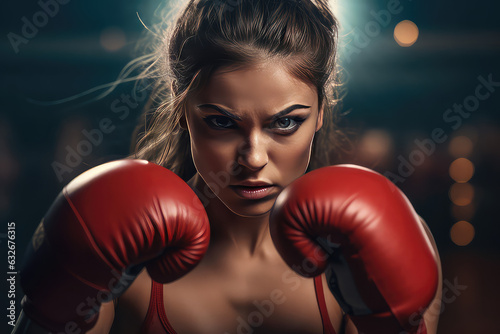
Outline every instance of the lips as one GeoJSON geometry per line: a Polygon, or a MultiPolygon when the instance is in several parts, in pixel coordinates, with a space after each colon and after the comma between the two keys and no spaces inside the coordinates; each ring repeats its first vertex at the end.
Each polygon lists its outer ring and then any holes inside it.
{"type": "Polygon", "coordinates": [[[244,181],[234,186],[238,186],[255,187],[259,187],[272,186],[272,183],[264,181],[244,181]]]}
{"type": "Polygon", "coordinates": [[[236,194],[245,199],[250,199],[254,200],[263,198],[267,196],[272,193],[273,189],[277,188],[273,184],[261,183],[256,186],[244,186],[240,185],[234,186],[229,186],[236,194]]]}

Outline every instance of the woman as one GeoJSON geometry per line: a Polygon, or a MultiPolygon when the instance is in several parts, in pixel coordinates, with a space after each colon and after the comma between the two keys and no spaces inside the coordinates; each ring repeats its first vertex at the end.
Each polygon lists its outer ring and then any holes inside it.
{"type": "MultiPolygon", "coordinates": [[[[128,289],[118,298],[102,305],[97,323],[90,333],[357,333],[355,326],[346,316],[330,291],[324,274],[315,279],[304,278],[291,270],[275,248],[269,229],[269,213],[279,193],[290,183],[311,170],[332,164],[344,141],[343,137],[333,124],[337,90],[336,52],[338,24],[324,0],[300,0],[272,1],[264,0],[214,1],[192,0],[186,5],[175,23],[162,38],[157,47],[153,64],[142,74],[157,79],[152,100],[151,113],[147,113],[136,131],[139,138],[134,157],[149,160],[176,173],[195,191],[203,204],[210,222],[210,246],[200,263],[190,272],[174,282],[162,285],[153,281],[146,270],[142,270],[128,289]]],[[[430,309],[423,314],[428,333],[436,333],[437,314],[430,309]]],[[[434,302],[439,304],[440,295],[438,287],[434,302]]]]}
{"type": "MultiPolygon", "coordinates": [[[[184,278],[164,287],[166,313],[173,328],[179,333],[198,333],[235,332],[238,325],[249,322],[247,314],[254,310],[253,301],[269,300],[272,289],[281,288],[287,301],[278,307],[265,325],[286,332],[322,332],[322,325],[314,289],[314,282],[292,273],[275,250],[268,231],[268,214],[278,191],[307,170],[314,136],[321,127],[323,116],[322,106],[329,99],[334,77],[336,23],[324,3],[317,7],[309,2],[294,2],[243,1],[235,2],[195,1],[189,3],[177,22],[170,44],[170,73],[179,73],[172,78],[174,97],[172,105],[161,110],[140,143],[137,156],[163,165],[186,179],[204,201],[211,227],[211,245],[202,263],[184,278]],[[234,193],[244,191],[233,186],[249,179],[273,183],[262,195],[234,193]],[[299,304],[307,312],[301,313],[300,327],[290,320],[290,315],[298,316],[296,309],[299,304]],[[287,108],[290,113],[271,121],[267,119],[287,108]],[[307,59],[296,55],[315,50],[307,59]],[[178,124],[182,128],[176,136],[171,134],[178,124]],[[250,196],[264,197],[263,199],[243,199],[250,196]],[[297,63],[293,67],[283,66],[293,61],[297,63]],[[293,26],[285,26],[296,19],[293,26]],[[217,22],[228,22],[222,27],[217,22]]],[[[124,322],[113,325],[119,332],[126,328],[139,332],[149,304],[150,280],[144,272],[118,303],[115,315],[124,322]],[[126,310],[138,302],[138,295],[142,296],[140,313],[131,318],[126,310]]],[[[338,331],[342,321],[341,311],[331,294],[326,293],[331,320],[338,331]]]]}

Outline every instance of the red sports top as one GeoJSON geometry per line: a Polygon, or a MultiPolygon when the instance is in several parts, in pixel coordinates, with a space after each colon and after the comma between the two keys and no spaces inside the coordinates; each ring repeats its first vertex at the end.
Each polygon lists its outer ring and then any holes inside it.
{"type": "MultiPolygon", "coordinates": [[[[175,330],[171,326],[167,318],[163,302],[163,285],[151,279],[152,284],[151,289],[151,296],[146,318],[141,328],[141,334],[176,334],[175,330]]],[[[337,334],[329,318],[326,306],[321,275],[314,277],[314,282],[317,300],[323,324],[323,334],[337,334]]]]}

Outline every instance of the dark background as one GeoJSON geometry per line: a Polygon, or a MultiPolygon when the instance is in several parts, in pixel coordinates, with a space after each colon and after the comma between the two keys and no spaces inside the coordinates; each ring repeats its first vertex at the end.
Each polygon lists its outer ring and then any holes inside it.
{"type": "MultiPolygon", "coordinates": [[[[500,83],[500,7],[496,2],[484,0],[400,1],[401,12],[392,15],[387,24],[361,48],[354,42],[370,23],[376,22],[371,12],[386,10],[389,2],[378,0],[340,0],[337,5],[342,26],[342,45],[358,46],[358,53],[350,53],[341,47],[341,61],[346,78],[342,125],[356,133],[356,151],[346,161],[365,165],[386,174],[390,172],[400,176],[401,161],[418,151],[415,141],[430,140],[433,129],[442,128],[447,137],[443,143],[435,143],[435,150],[424,158],[404,180],[396,183],[405,193],[428,224],[436,240],[442,260],[445,296],[438,333],[500,333],[500,325],[496,320],[497,301],[500,296],[497,281],[500,276],[499,247],[500,227],[496,213],[499,188],[500,156],[500,86],[454,129],[443,118],[445,111],[474,94],[481,76],[500,83]],[[456,136],[467,136],[472,144],[472,151],[466,156],[474,165],[475,171],[470,183],[475,189],[473,202],[455,215],[448,193],[454,182],[449,173],[449,166],[457,157],[450,153],[450,144],[456,136]],[[400,47],[393,38],[394,27],[402,20],[412,20],[419,28],[418,41],[410,47],[400,47]],[[451,227],[459,220],[467,220],[475,229],[474,239],[465,246],[455,245],[450,236],[451,227]],[[450,289],[454,282],[462,287],[457,290],[450,289]]],[[[132,84],[123,84],[104,99],[82,105],[78,105],[96,94],[68,103],[46,106],[31,102],[62,99],[115,79],[124,65],[132,59],[134,44],[143,28],[137,17],[137,11],[147,26],[154,22],[153,13],[161,2],[154,0],[107,1],[73,0],[58,7],[57,12],[16,52],[7,37],[9,33],[22,34],[23,16],[31,22],[41,7],[36,1],[20,1],[3,4],[1,13],[0,72],[0,251],[4,262],[0,266],[7,273],[7,223],[15,221],[17,265],[21,262],[25,248],[35,228],[55,197],[65,184],[84,170],[104,162],[126,156],[129,151],[130,137],[141,108],[130,107],[128,116],[121,120],[111,106],[125,94],[131,94],[132,84]],[[69,148],[75,148],[84,138],[81,131],[97,129],[103,118],[108,118],[114,127],[72,170],[58,178],[53,168],[53,162],[64,163],[69,148]],[[103,34],[119,30],[125,37],[125,44],[116,51],[107,51],[101,42],[103,34]]],[[[1,292],[3,305],[7,305],[6,273],[1,292]]],[[[17,284],[17,315],[22,292],[17,284]]],[[[2,325],[10,331],[2,314],[2,325]]]]}

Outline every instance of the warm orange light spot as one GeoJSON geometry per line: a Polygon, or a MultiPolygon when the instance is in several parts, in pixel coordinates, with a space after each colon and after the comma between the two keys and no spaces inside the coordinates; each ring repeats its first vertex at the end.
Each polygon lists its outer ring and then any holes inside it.
{"type": "Polygon", "coordinates": [[[452,139],[449,144],[449,151],[450,155],[456,158],[467,157],[472,153],[473,148],[473,144],[470,138],[466,136],[457,136],[452,139]]]}
{"type": "Polygon", "coordinates": [[[381,130],[377,130],[373,129],[366,132],[361,139],[359,143],[358,150],[363,157],[367,160],[373,160],[377,161],[386,157],[389,153],[392,147],[392,139],[390,135],[387,131],[381,130]]]}
{"type": "Polygon", "coordinates": [[[456,205],[460,206],[464,206],[468,205],[472,202],[474,195],[474,189],[472,185],[468,183],[456,183],[451,186],[449,193],[450,200],[456,205]]]}
{"type": "Polygon", "coordinates": [[[461,246],[465,246],[469,244],[473,239],[475,235],[475,230],[473,225],[466,221],[459,221],[452,226],[450,230],[450,236],[453,242],[457,245],[461,246]]]}
{"type": "Polygon", "coordinates": [[[416,42],[418,38],[419,32],[417,25],[411,21],[407,20],[399,22],[396,26],[394,30],[394,39],[400,46],[404,47],[408,47],[412,45],[416,42]]]}
{"type": "Polygon", "coordinates": [[[100,43],[103,48],[108,51],[115,51],[120,49],[124,47],[126,43],[126,36],[124,32],[118,28],[112,27],[106,29],[101,32],[100,39],[100,43]]]}
{"type": "Polygon", "coordinates": [[[469,181],[472,177],[474,173],[474,167],[473,163],[469,160],[465,158],[459,158],[452,162],[450,166],[449,171],[450,177],[454,180],[459,183],[464,183],[469,181]]]}

